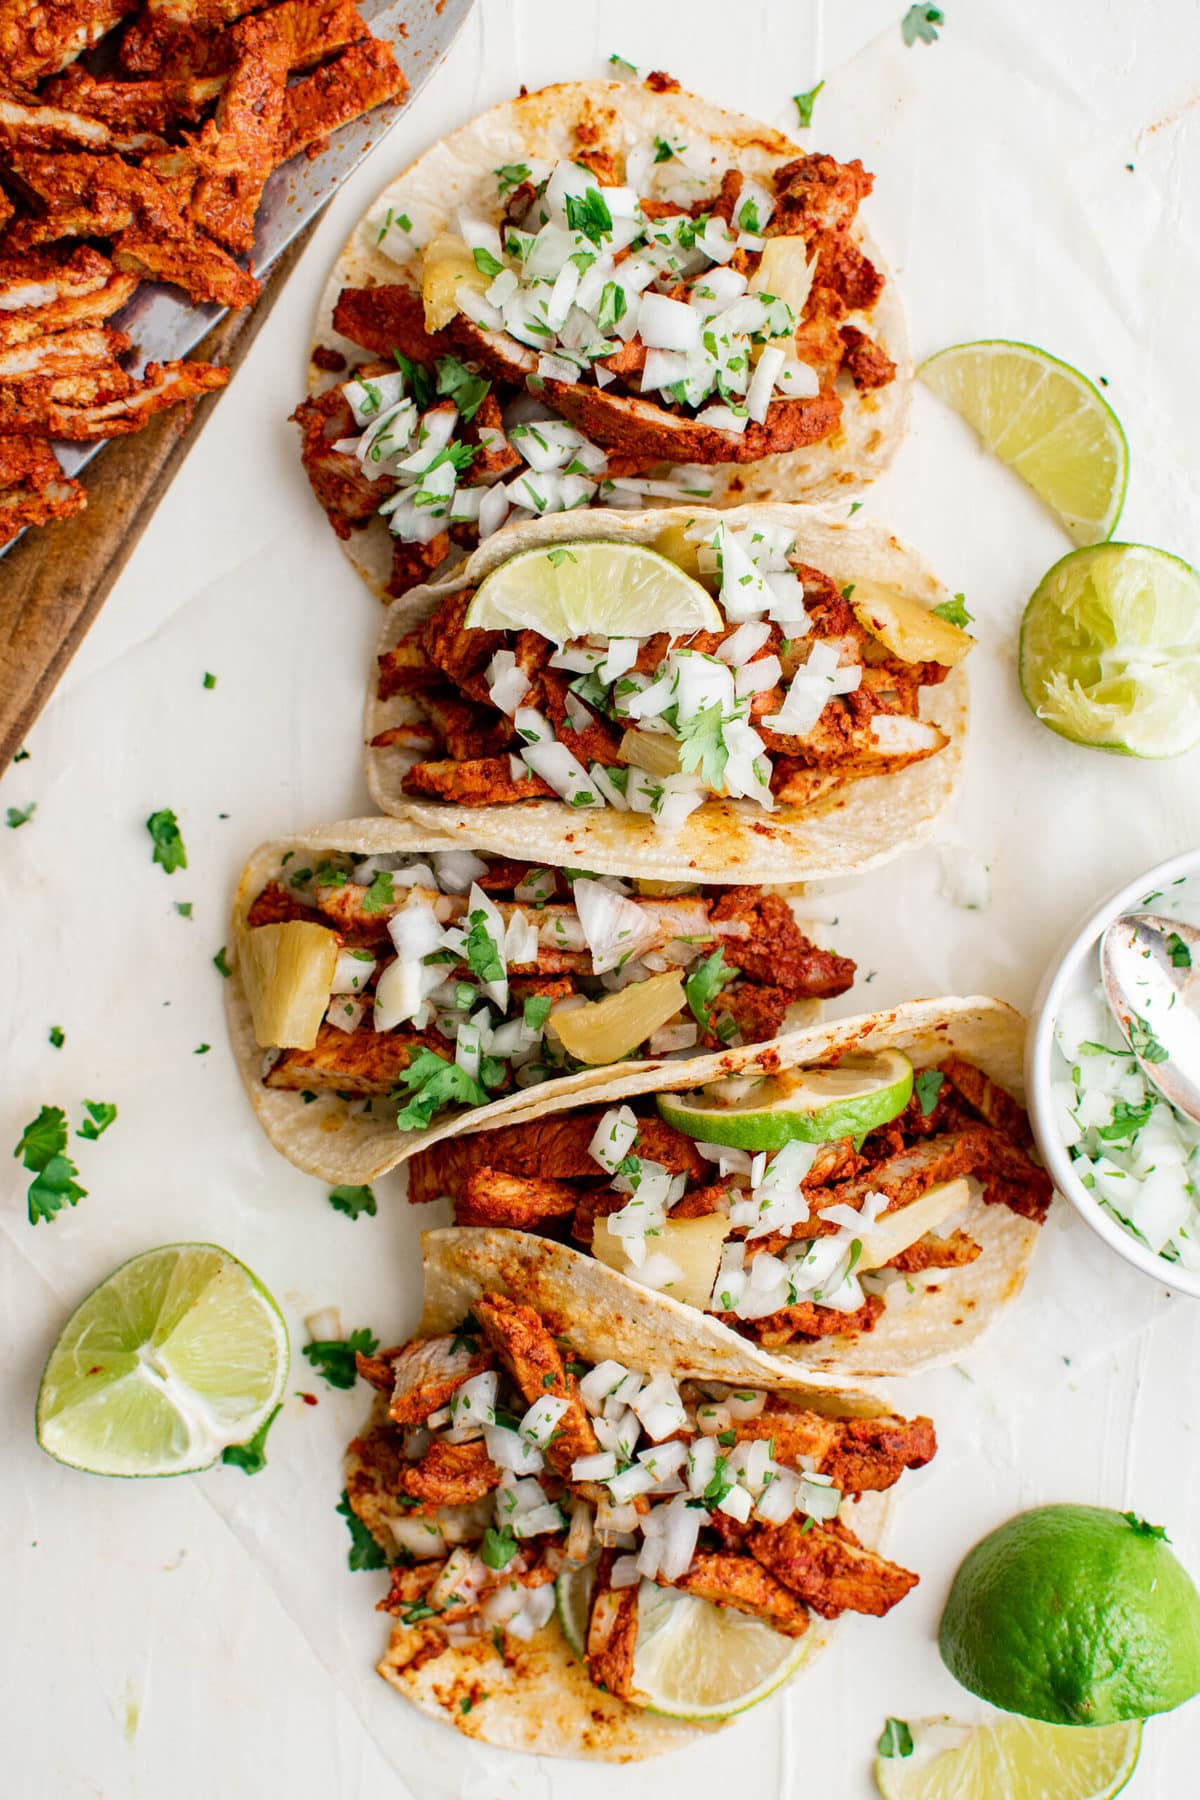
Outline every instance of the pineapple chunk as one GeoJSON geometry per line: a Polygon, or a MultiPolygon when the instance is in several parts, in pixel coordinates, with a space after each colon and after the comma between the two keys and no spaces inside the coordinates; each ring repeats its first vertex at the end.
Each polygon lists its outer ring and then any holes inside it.
{"type": "Polygon", "coordinates": [[[254,927],[242,933],[239,944],[239,969],[250,1005],[256,1040],[263,1047],[312,1049],[329,1002],[338,951],[337,933],[310,921],[294,920],[254,927]]]}
{"type": "MultiPolygon", "coordinates": [[[[769,294],[783,300],[790,306],[798,325],[811,290],[816,264],[815,254],[810,260],[808,246],[804,237],[781,235],[766,239],[759,266],[750,281],[750,292],[769,294]]],[[[794,338],[777,339],[778,347],[795,356],[794,338]]]]}
{"type": "Polygon", "coordinates": [[[441,233],[430,243],[423,256],[422,291],[426,329],[431,332],[440,330],[459,313],[457,290],[464,285],[483,295],[491,284],[491,278],[476,267],[471,250],[462,238],[452,233],[441,233]]]}
{"type": "Polygon", "coordinates": [[[860,624],[868,631],[893,655],[908,663],[935,662],[945,666],[953,666],[962,661],[976,645],[976,639],[918,602],[894,590],[857,583],[851,596],[850,604],[860,624]]]}
{"type": "Polygon", "coordinates": [[[554,1033],[570,1056],[593,1067],[614,1064],[645,1043],[656,1030],[675,1016],[684,1006],[683,971],[671,970],[631,984],[619,991],[607,994],[602,1000],[551,1012],[546,1028],[554,1033]]]}
{"type": "Polygon", "coordinates": [[[678,741],[663,734],[631,728],[624,732],[619,751],[623,761],[656,776],[667,776],[679,772],[678,741]]]}
{"type": "MultiPolygon", "coordinates": [[[[659,1232],[647,1239],[647,1247],[652,1253],[665,1255],[679,1266],[683,1275],[661,1291],[700,1310],[707,1310],[720,1264],[723,1244],[731,1229],[727,1214],[720,1212],[698,1218],[674,1220],[668,1218],[659,1232]]],[[[592,1248],[596,1259],[637,1281],[637,1269],[629,1262],[623,1239],[610,1231],[608,1219],[598,1219],[595,1225],[592,1248]]]]}
{"type": "Polygon", "coordinates": [[[971,1195],[970,1185],[965,1177],[936,1186],[914,1201],[883,1215],[861,1235],[862,1251],[857,1266],[860,1271],[882,1267],[919,1239],[967,1206],[971,1195]]]}

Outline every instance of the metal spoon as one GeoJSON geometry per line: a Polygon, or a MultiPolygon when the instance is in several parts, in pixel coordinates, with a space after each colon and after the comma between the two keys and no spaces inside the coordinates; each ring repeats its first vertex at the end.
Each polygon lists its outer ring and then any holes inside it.
{"type": "Polygon", "coordinates": [[[1150,912],[1118,915],[1105,929],[1101,942],[1101,974],[1108,1003],[1144,1075],[1171,1104],[1200,1124],[1200,929],[1150,912]]]}

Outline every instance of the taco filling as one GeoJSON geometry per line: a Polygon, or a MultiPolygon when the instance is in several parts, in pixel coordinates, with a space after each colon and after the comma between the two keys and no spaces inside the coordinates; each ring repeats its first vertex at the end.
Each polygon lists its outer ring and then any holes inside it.
{"type": "Polygon", "coordinates": [[[813,1000],[842,993],[853,982],[854,962],[818,947],[805,935],[787,898],[772,890],[631,882],[455,850],[363,856],[342,852],[308,856],[302,868],[289,850],[252,900],[238,935],[238,958],[259,1044],[269,1052],[263,1084],[309,1097],[330,1089],[360,1107],[380,1107],[404,1130],[423,1129],[448,1109],[483,1106],[504,1093],[631,1057],[677,1057],[770,1038],[805,1018],[813,1000]]]}
{"type": "MultiPolygon", "coordinates": [[[[951,619],[894,590],[836,582],[801,559],[790,527],[764,520],[736,526],[699,519],[661,541],[673,564],[696,571],[695,587],[716,628],[673,634],[655,627],[654,605],[624,625],[630,635],[586,635],[555,642],[534,629],[481,630],[470,623],[482,595],[499,580],[518,591],[520,582],[503,563],[480,586],[447,592],[425,623],[413,627],[379,657],[378,698],[397,702],[406,722],[374,734],[371,747],[405,758],[404,792],[470,808],[557,797],[575,808],[633,811],[672,831],[709,798],[723,795],[762,810],[809,805],[848,781],[891,772],[939,754],[951,739],[922,712],[922,700],[970,650],[974,640],[951,619]]],[[[559,543],[541,553],[567,598],[603,557],[613,562],[612,582],[650,554],[631,544],[559,543]]],[[[535,553],[525,550],[520,577],[533,584],[535,553]]]]}
{"type": "Polygon", "coordinates": [[[615,1359],[589,1364],[534,1310],[497,1292],[484,1292],[453,1334],[420,1339],[358,1364],[386,1399],[386,1418],[351,1445],[347,1501],[393,1561],[390,1592],[379,1606],[397,1621],[382,1672],[393,1676],[479,1639],[503,1660],[511,1640],[526,1641],[554,1626],[555,1604],[593,1683],[634,1707],[652,1700],[641,1684],[643,1625],[668,1594],[682,1594],[759,1619],[788,1640],[803,1637],[813,1613],[830,1620],[847,1611],[883,1617],[919,1579],[864,1545],[840,1515],[849,1496],[886,1489],[933,1458],[937,1440],[929,1418],[841,1417],[776,1393],[671,1377],[665,1370],[631,1370],[615,1359]]]}
{"type": "MultiPolygon", "coordinates": [[[[396,541],[388,590],[397,595],[445,566],[455,545],[468,550],[503,524],[582,507],[712,498],[711,465],[753,462],[827,439],[841,423],[840,374],[848,391],[869,392],[895,380],[896,364],[864,331],[885,281],[854,239],[857,210],[873,181],[859,164],[803,155],[757,180],[661,138],[630,149],[619,172],[612,154],[595,148],[554,166],[534,159],[496,169],[490,207],[480,200],[432,238],[401,204],[388,207],[374,234],[373,252],[405,267],[405,281],[342,289],[331,320],[337,336],[373,358],[298,407],[304,467],[335,530],[344,539],[380,513],[396,541]]],[[[326,347],[317,367],[340,375],[346,353],[326,347]]]]}
{"type": "Polygon", "coordinates": [[[767,1077],[734,1077],[692,1096],[666,1093],[607,1108],[592,1106],[439,1143],[420,1152],[410,1163],[409,1198],[414,1204],[450,1196],[458,1225],[510,1228],[552,1236],[587,1251],[630,1279],[695,1306],[768,1349],[834,1336],[852,1339],[872,1330],[887,1305],[918,1302],[923,1276],[968,1265],[981,1253],[965,1215],[975,1197],[1040,1224],[1052,1198],[1051,1178],[1031,1158],[1032,1140],[1024,1110],[980,1069],[955,1054],[916,1075],[901,1052],[767,1077]],[[867,1097],[856,1114],[821,1090],[852,1085],[857,1078],[867,1097]],[[778,1145],[757,1151],[705,1140],[704,1133],[778,1145]]]}

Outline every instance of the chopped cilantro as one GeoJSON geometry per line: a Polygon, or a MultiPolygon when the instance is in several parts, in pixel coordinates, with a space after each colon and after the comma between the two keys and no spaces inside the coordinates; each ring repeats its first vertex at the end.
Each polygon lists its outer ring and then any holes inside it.
{"type": "Polygon", "coordinates": [[[914,1082],[914,1091],[923,1117],[928,1118],[933,1111],[945,1080],[943,1073],[933,1069],[926,1069],[918,1073],[914,1082]]]}
{"type": "Polygon", "coordinates": [[[1129,1037],[1132,1049],[1141,1061],[1152,1064],[1158,1064],[1168,1060],[1168,1052],[1158,1039],[1147,1021],[1134,1014],[1128,1022],[1129,1037]]]}
{"type": "Polygon", "coordinates": [[[686,773],[699,772],[706,787],[715,792],[720,792],[729,755],[722,731],[726,721],[719,701],[702,707],[689,719],[679,723],[680,743],[678,754],[680,769],[686,773]]]}
{"type": "Polygon", "coordinates": [[[1139,1535],[1158,1541],[1170,1542],[1166,1529],[1160,1525],[1151,1524],[1134,1513],[1130,1511],[1121,1515],[1133,1530],[1139,1535]]]}
{"type": "Polygon", "coordinates": [[[30,753],[26,748],[22,747],[17,752],[12,759],[14,764],[16,764],[30,759],[30,753]]]}
{"type": "Polygon", "coordinates": [[[1131,1105],[1124,1101],[1117,1101],[1114,1105],[1110,1123],[1097,1129],[1097,1137],[1107,1141],[1129,1139],[1147,1122],[1155,1106],[1154,1098],[1148,1098],[1139,1105],[1131,1105]]]}
{"type": "Polygon", "coordinates": [[[84,1120],[76,1135],[85,1139],[97,1140],[117,1118],[118,1107],[113,1103],[85,1100],[84,1105],[89,1117],[84,1120]]]}
{"type": "Polygon", "coordinates": [[[365,893],[362,902],[363,914],[376,915],[395,904],[392,873],[385,871],[377,871],[365,893]]]}
{"type": "Polygon", "coordinates": [[[938,41],[938,28],[944,24],[945,16],[941,9],[931,4],[914,4],[909,7],[901,22],[902,37],[906,46],[911,47],[919,42],[931,44],[938,41]]]}
{"type": "Polygon", "coordinates": [[[685,992],[689,1007],[694,1017],[704,1030],[709,1028],[712,1008],[723,987],[737,977],[738,971],[724,962],[723,949],[719,948],[697,965],[685,981],[685,992]]]}
{"type": "Polygon", "coordinates": [[[661,164],[676,157],[685,146],[672,144],[669,140],[657,135],[654,140],[655,153],[654,158],[655,164],[661,164]]]}
{"type": "Polygon", "coordinates": [[[566,561],[577,562],[577,555],[566,547],[558,547],[547,552],[547,559],[553,567],[559,567],[566,561]]]}
{"type": "Polygon", "coordinates": [[[706,1507],[715,1508],[729,1493],[735,1484],[732,1479],[726,1477],[727,1457],[717,1456],[713,1475],[703,1492],[702,1498],[706,1507]]]}
{"type": "Polygon", "coordinates": [[[217,679],[216,675],[210,672],[204,672],[202,685],[205,690],[213,690],[217,684],[217,679]]]}
{"type": "Polygon", "coordinates": [[[478,246],[473,249],[472,255],[475,266],[479,272],[492,279],[502,273],[504,266],[494,254],[482,246],[478,246]]]}
{"type": "Polygon", "coordinates": [[[206,1042],[198,1046],[193,1053],[197,1055],[202,1055],[208,1053],[212,1047],[206,1042]]]}
{"type": "Polygon", "coordinates": [[[228,963],[226,947],[222,946],[211,960],[223,978],[229,978],[232,972],[228,963]]]}
{"type": "Polygon", "coordinates": [[[799,126],[803,128],[811,127],[814,106],[817,98],[825,83],[822,79],[812,89],[792,96],[797,109],[799,126]]]}
{"type": "Polygon", "coordinates": [[[265,1442],[269,1431],[282,1407],[278,1403],[252,1437],[243,1444],[226,1447],[222,1454],[222,1463],[239,1468],[248,1476],[261,1472],[266,1466],[265,1442]]]}
{"type": "Polygon", "coordinates": [[[944,602],[932,609],[935,615],[960,628],[964,629],[973,622],[973,616],[966,607],[964,594],[957,592],[952,601],[944,602]]]}
{"type": "Polygon", "coordinates": [[[449,1104],[482,1105],[487,1103],[488,1095],[485,1087],[460,1066],[427,1049],[422,1049],[400,1076],[409,1097],[396,1118],[399,1130],[420,1130],[429,1125],[436,1113],[449,1104]]]}
{"type": "Polygon", "coordinates": [[[465,945],[465,954],[471,972],[481,984],[504,980],[505,966],[499,950],[488,928],[488,916],[480,907],[469,915],[469,928],[465,945]]]}
{"type": "Polygon", "coordinates": [[[737,1441],[737,1435],[736,1430],[732,1428],[717,1434],[717,1441],[724,1447],[733,1447],[737,1441]]]}
{"type": "Polygon", "coordinates": [[[564,195],[564,203],[568,226],[571,230],[580,232],[594,243],[599,243],[604,235],[611,233],[613,224],[612,216],[599,188],[589,187],[582,196],[564,195]]]}
{"type": "Polygon", "coordinates": [[[515,1537],[504,1529],[498,1530],[489,1527],[484,1532],[480,1552],[481,1559],[486,1567],[495,1570],[502,1570],[507,1567],[517,1553],[518,1545],[515,1537]]]}
{"type": "Polygon", "coordinates": [[[193,914],[193,903],[189,902],[177,902],[174,903],[174,908],[177,914],[185,918],[191,919],[193,914]]]}
{"type": "Polygon", "coordinates": [[[491,389],[491,381],[469,370],[456,357],[448,355],[437,359],[437,395],[452,399],[463,422],[470,422],[491,389]]]}
{"type": "Polygon", "coordinates": [[[16,829],[30,821],[37,808],[37,802],[32,802],[24,809],[8,807],[6,813],[6,823],[9,829],[16,829]]]}
{"type": "Polygon", "coordinates": [[[627,311],[627,297],[623,286],[617,282],[607,282],[602,289],[597,314],[597,326],[602,334],[609,334],[627,311]]]}
{"type": "Polygon", "coordinates": [[[302,1354],[330,1386],[344,1390],[353,1388],[357,1379],[356,1355],[373,1356],[379,1347],[379,1340],[366,1328],[353,1331],[346,1340],[316,1340],[304,1346],[302,1354]]]}
{"type": "Polygon", "coordinates": [[[73,1207],[88,1192],[75,1182],[78,1171],[71,1159],[64,1154],[67,1141],[67,1124],[65,1112],[60,1108],[43,1105],[37,1118],[25,1127],[13,1154],[22,1158],[24,1167],[36,1175],[28,1191],[27,1208],[29,1222],[35,1225],[43,1219],[49,1222],[68,1204],[73,1207]]]}
{"type": "Polygon", "coordinates": [[[1191,968],[1193,959],[1190,950],[1182,938],[1176,933],[1171,933],[1166,940],[1166,948],[1173,966],[1180,968],[1191,968]]]}
{"type": "Polygon", "coordinates": [[[387,1557],[371,1533],[353,1511],[350,1505],[348,1492],[344,1489],[335,1511],[345,1519],[352,1540],[348,1556],[348,1567],[354,1572],[378,1570],[387,1567],[387,1557]]]}
{"type": "Polygon", "coordinates": [[[330,861],[325,861],[318,866],[313,877],[315,885],[319,887],[324,886],[340,887],[347,884],[349,877],[345,871],[330,861]]]}
{"type": "Polygon", "coordinates": [[[524,163],[515,163],[501,166],[493,171],[498,181],[498,191],[501,196],[530,179],[532,172],[530,166],[524,163]]]}
{"type": "Polygon", "coordinates": [[[553,1002],[551,996],[531,995],[525,999],[523,1009],[523,1024],[532,1031],[541,1031],[551,1010],[553,1002]]]}
{"type": "Polygon", "coordinates": [[[886,1759],[911,1756],[914,1747],[912,1735],[908,1724],[904,1721],[889,1717],[876,1746],[879,1756],[886,1759]]]}
{"type": "Polygon", "coordinates": [[[163,809],[153,813],[146,821],[146,827],[151,836],[154,846],[152,860],[169,874],[180,868],[188,867],[186,851],[176,816],[172,810],[163,809]]]}
{"type": "Polygon", "coordinates": [[[860,501],[855,501],[850,504],[848,516],[852,517],[857,511],[861,510],[863,503],[860,501]]]}
{"type": "Polygon", "coordinates": [[[414,362],[395,348],[392,353],[397,366],[404,376],[413,401],[422,412],[430,406],[434,396],[434,378],[432,372],[422,364],[414,362]]]}
{"type": "Polygon", "coordinates": [[[65,1042],[65,1033],[62,1027],[58,1025],[54,1025],[49,1029],[48,1039],[49,1043],[54,1047],[58,1049],[62,1048],[65,1042]]]}
{"type": "Polygon", "coordinates": [[[356,1220],[362,1214],[374,1216],[377,1210],[376,1200],[370,1185],[341,1185],[331,1190],[328,1195],[329,1202],[334,1209],[356,1220]]]}

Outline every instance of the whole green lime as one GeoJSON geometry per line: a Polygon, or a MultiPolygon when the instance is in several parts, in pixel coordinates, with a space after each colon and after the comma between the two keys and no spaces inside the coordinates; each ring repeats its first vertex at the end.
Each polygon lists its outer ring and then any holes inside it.
{"type": "Polygon", "coordinates": [[[1165,1532],[1133,1514],[1060,1503],[1020,1514],[976,1544],[957,1571],[940,1625],[939,1648],[949,1670],[967,1689],[1005,1711],[1058,1724],[1096,1726],[1168,1711],[1200,1691],[1200,1593],[1167,1544],[1165,1532]]]}

